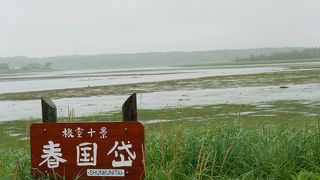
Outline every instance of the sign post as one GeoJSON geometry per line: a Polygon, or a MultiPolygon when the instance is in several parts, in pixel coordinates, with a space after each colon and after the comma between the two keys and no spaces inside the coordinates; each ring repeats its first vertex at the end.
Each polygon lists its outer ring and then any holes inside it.
{"type": "MultiPolygon", "coordinates": [[[[32,124],[30,130],[31,156],[32,172],[35,177],[51,176],[52,177],[61,177],[67,180],[72,179],[143,179],[145,174],[144,143],[144,128],[143,124],[134,120],[135,121],[115,122],[90,122],[68,123],[51,123],[49,122],[32,124]]],[[[135,112],[137,108],[129,108],[135,112]]]]}
{"type": "Polygon", "coordinates": [[[36,123],[32,124],[30,133],[31,139],[31,159],[34,175],[41,176],[47,173],[55,173],[67,179],[73,179],[77,177],[109,177],[108,180],[112,177],[127,179],[141,179],[144,175],[144,126],[139,122],[90,122],[88,123],[36,123]]]}

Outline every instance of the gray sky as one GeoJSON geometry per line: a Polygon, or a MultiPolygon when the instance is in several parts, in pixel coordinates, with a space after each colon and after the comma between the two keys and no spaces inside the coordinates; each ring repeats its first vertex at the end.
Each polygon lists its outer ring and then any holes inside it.
{"type": "Polygon", "coordinates": [[[20,55],[41,57],[46,56],[81,54],[124,53],[159,51],[181,51],[227,49],[240,49],[245,48],[299,46],[312,47],[320,45],[320,0],[156,0],[41,0],[0,0],[0,56],[15,56],[20,55]]]}

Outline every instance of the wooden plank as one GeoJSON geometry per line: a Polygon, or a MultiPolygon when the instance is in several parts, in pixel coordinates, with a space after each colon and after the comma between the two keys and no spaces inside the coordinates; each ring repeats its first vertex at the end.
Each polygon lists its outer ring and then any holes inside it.
{"type": "Polygon", "coordinates": [[[136,93],[135,93],[131,95],[125,102],[122,107],[123,121],[137,121],[137,106],[136,97],[136,93]]]}
{"type": "Polygon", "coordinates": [[[124,172],[124,176],[118,177],[114,177],[106,176],[107,179],[142,179],[144,176],[144,126],[139,122],[89,122],[85,123],[35,123],[31,125],[30,132],[31,156],[31,162],[34,174],[38,177],[46,173],[54,172],[68,179],[73,179],[77,176],[80,176],[77,178],[103,179],[97,175],[93,173],[93,176],[87,176],[88,173],[92,172],[98,172],[98,170],[120,170],[124,172]],[[58,146],[57,148],[61,148],[59,157],[67,161],[65,162],[60,162],[58,167],[53,168],[49,168],[48,162],[41,164],[45,159],[44,154],[44,146],[49,144],[49,140],[58,146]],[[128,150],[136,155],[132,159],[132,166],[126,166],[116,167],[113,165],[113,161],[121,162],[121,155],[124,155],[124,160],[128,161],[130,156],[126,150],[119,148],[124,142],[126,145],[131,144],[131,146],[128,150]],[[95,164],[88,165],[78,164],[79,156],[95,164]],[[95,162],[90,158],[86,159],[85,156],[94,154],[93,149],[94,143],[96,147],[96,155],[95,162]],[[113,152],[108,155],[115,145],[116,140],[119,143],[118,149],[114,149],[117,151],[118,155],[113,152]],[[79,149],[83,143],[87,143],[87,149],[78,154],[79,149]],[[104,127],[107,133],[103,137],[103,131],[104,127]],[[69,137],[64,133],[69,131],[69,137]],[[94,131],[96,133],[88,133],[94,131]]]}
{"type": "Polygon", "coordinates": [[[57,120],[57,109],[55,104],[48,98],[44,96],[41,97],[42,111],[42,121],[45,122],[56,122],[57,120]]]}

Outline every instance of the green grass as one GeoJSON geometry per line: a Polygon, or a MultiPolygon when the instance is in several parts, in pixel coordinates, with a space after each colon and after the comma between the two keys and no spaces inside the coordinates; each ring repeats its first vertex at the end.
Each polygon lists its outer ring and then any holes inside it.
{"type": "MultiPolygon", "coordinates": [[[[162,124],[167,129],[168,129],[182,123],[186,126],[193,127],[193,123],[196,126],[203,126],[209,122],[218,126],[225,123],[225,121],[236,119],[244,126],[248,128],[254,128],[261,125],[270,127],[281,127],[286,126],[294,128],[304,128],[306,124],[316,126],[318,122],[317,121],[320,114],[320,108],[319,103],[306,101],[275,101],[252,105],[244,104],[225,104],[202,106],[167,108],[152,110],[142,109],[138,110],[138,119],[141,121],[147,122],[151,120],[170,121],[162,124]]],[[[10,121],[0,123],[0,150],[6,147],[21,148],[25,146],[24,138],[28,137],[29,125],[33,122],[41,121],[33,118],[33,120],[26,120],[10,121]]],[[[114,121],[121,120],[122,116],[121,112],[110,112],[106,113],[102,113],[94,116],[75,117],[59,117],[58,122],[70,121],[114,121]]],[[[147,125],[150,127],[158,127],[158,123],[147,125]]]]}
{"type": "Polygon", "coordinates": [[[208,128],[203,129],[199,128],[187,129],[182,126],[173,131],[168,132],[152,133],[147,137],[147,179],[239,179],[290,179],[301,176],[316,177],[320,177],[320,137],[319,131],[307,128],[303,129],[282,128],[270,129],[262,127],[255,129],[247,129],[240,125],[231,123],[217,127],[207,124],[208,128]]]}
{"type": "MultiPolygon", "coordinates": [[[[299,128],[300,129],[285,127],[272,129],[261,126],[256,128],[246,128],[236,122],[227,122],[218,126],[214,124],[208,123],[204,126],[193,124],[192,128],[188,125],[181,124],[171,128],[167,129],[160,124],[156,127],[146,126],[146,179],[299,179],[317,179],[320,175],[320,129],[311,127],[299,128]]],[[[32,179],[30,172],[30,160],[29,147],[19,149],[7,149],[1,150],[0,163],[1,167],[0,172],[0,177],[4,179],[32,179]]]]}
{"type": "MultiPolygon", "coordinates": [[[[146,142],[146,179],[251,179],[317,179],[320,175],[320,135],[319,116],[320,108],[317,103],[296,101],[277,101],[262,104],[250,105],[240,105],[234,104],[169,108],[158,110],[139,110],[138,114],[141,121],[156,120],[171,120],[168,122],[149,124],[145,125],[146,142]],[[265,116],[266,114],[275,116],[265,116]]],[[[29,141],[21,138],[29,136],[29,125],[37,120],[30,121],[14,121],[0,123],[0,177],[7,179],[33,179],[30,175],[30,162],[29,141]],[[9,133],[21,134],[17,136],[10,136],[9,133]]],[[[116,112],[107,114],[88,117],[73,118],[73,117],[59,119],[59,121],[96,121],[117,120],[121,119],[121,112],[116,112]]]]}

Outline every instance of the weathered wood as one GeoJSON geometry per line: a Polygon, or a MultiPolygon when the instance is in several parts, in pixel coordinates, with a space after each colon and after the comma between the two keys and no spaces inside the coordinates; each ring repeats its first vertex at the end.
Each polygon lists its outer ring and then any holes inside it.
{"type": "Polygon", "coordinates": [[[41,97],[42,111],[42,121],[45,122],[56,122],[57,120],[57,110],[56,105],[48,98],[43,96],[41,97]]]}
{"type": "Polygon", "coordinates": [[[137,106],[136,97],[136,93],[135,93],[131,95],[125,102],[122,107],[123,121],[137,121],[137,106]]]}

